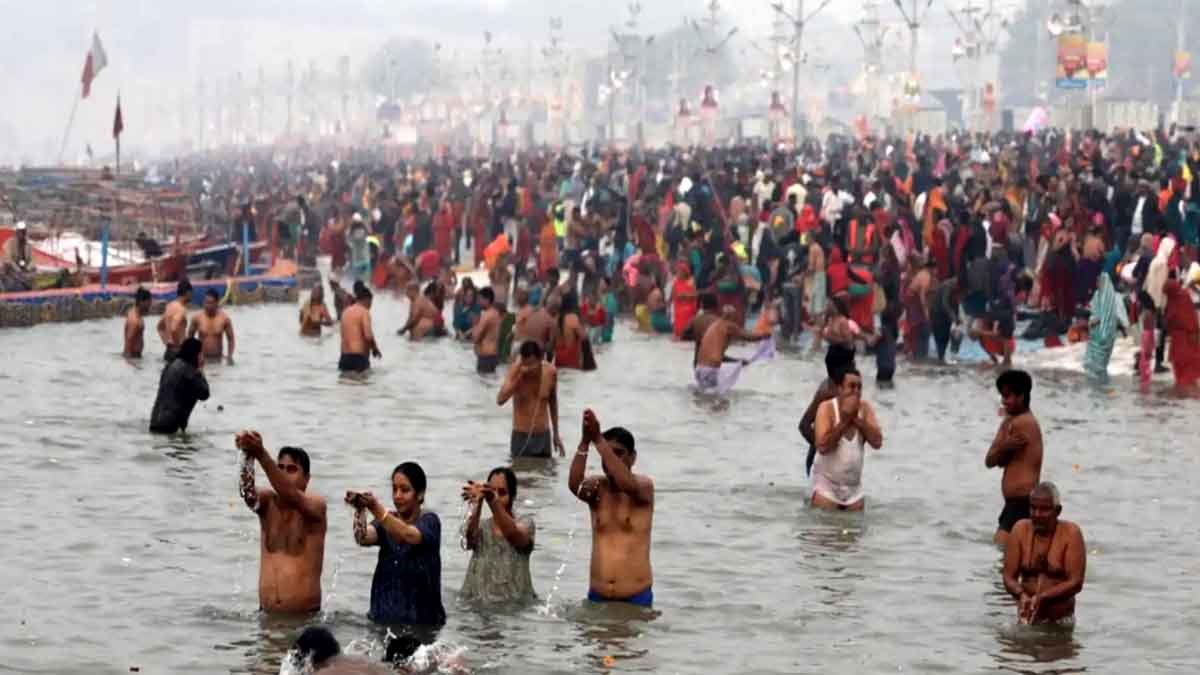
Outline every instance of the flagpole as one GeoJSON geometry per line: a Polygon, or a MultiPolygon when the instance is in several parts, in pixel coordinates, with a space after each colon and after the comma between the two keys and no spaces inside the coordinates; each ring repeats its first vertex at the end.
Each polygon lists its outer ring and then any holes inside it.
{"type": "Polygon", "coordinates": [[[60,148],[60,152],[58,156],[58,164],[62,165],[62,160],[68,141],[70,132],[72,128],[78,106],[82,97],[77,95],[74,100],[74,102],[69,115],[69,119],[64,134],[60,148]]]}

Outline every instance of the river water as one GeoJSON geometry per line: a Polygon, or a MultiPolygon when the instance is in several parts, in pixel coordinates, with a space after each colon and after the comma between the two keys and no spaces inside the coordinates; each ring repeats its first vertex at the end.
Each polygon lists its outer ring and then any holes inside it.
{"type": "Polygon", "coordinates": [[[604,425],[626,425],[637,437],[638,469],[655,477],[657,492],[653,548],[655,611],[584,607],[590,539],[586,509],[566,490],[566,464],[521,467],[520,511],[537,519],[538,540],[531,567],[542,603],[528,610],[485,614],[459,607],[455,599],[469,557],[458,547],[459,485],[507,462],[510,410],[494,406],[499,379],[477,377],[467,347],[449,342],[414,345],[393,336],[407,309],[380,297],[373,312],[384,355],[365,386],[338,383],[336,336],[317,342],[296,337],[296,309],[285,305],[233,308],[239,342],[237,365],[209,367],[213,398],[197,408],[187,440],[156,438],[145,432],[160,369],[157,358],[133,366],[119,357],[119,319],[0,331],[0,514],[0,671],[60,673],[275,673],[300,622],[263,618],[257,612],[258,521],[237,498],[234,433],[245,427],[261,430],[269,448],[300,444],[313,455],[313,489],[330,498],[322,616],[351,651],[378,647],[365,616],[376,552],[353,545],[350,510],[339,502],[347,487],[388,494],[389,470],[403,459],[419,461],[430,477],[426,506],[443,518],[443,595],[450,619],[440,638],[481,672],[841,673],[1112,672],[1200,671],[1200,543],[1195,487],[1200,477],[1198,403],[1136,393],[1127,375],[1108,388],[1092,387],[1074,374],[1036,372],[1033,403],[1048,441],[1044,477],[1059,482],[1065,517],[1082,524],[1089,550],[1088,573],[1073,634],[1020,627],[999,579],[999,553],[990,543],[1001,504],[998,472],[984,470],[983,457],[999,420],[991,370],[913,369],[902,364],[895,391],[875,391],[872,363],[862,365],[885,432],[885,446],[866,460],[866,515],[818,514],[805,507],[804,448],[795,423],[822,376],[819,360],[796,352],[748,369],[726,405],[698,399],[687,391],[691,348],[618,330],[617,342],[599,353],[599,372],[564,374],[560,393],[565,442],[573,448],[583,407],[594,407],[604,425]]]}

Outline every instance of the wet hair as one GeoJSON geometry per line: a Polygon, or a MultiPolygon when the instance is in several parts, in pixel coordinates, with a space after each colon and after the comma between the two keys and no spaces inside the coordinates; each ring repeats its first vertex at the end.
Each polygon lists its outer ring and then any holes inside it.
{"type": "Polygon", "coordinates": [[[862,378],[861,374],[853,364],[840,369],[831,375],[832,381],[840,387],[844,382],[847,375],[852,375],[862,378]]]}
{"type": "Polygon", "coordinates": [[[636,453],[635,442],[634,436],[626,429],[622,427],[612,427],[602,433],[602,437],[607,441],[616,441],[625,447],[632,453],[636,453]]]}
{"type": "Polygon", "coordinates": [[[716,310],[718,307],[718,300],[716,295],[712,293],[704,293],[699,296],[701,310],[716,310]]]}
{"type": "Polygon", "coordinates": [[[191,283],[186,278],[177,283],[177,297],[190,297],[193,289],[191,283]]]}
{"type": "Polygon", "coordinates": [[[183,341],[177,353],[177,358],[198,367],[199,363],[199,357],[201,350],[202,344],[200,340],[194,337],[189,337],[183,341]]]}
{"type": "Polygon", "coordinates": [[[369,300],[374,296],[371,292],[361,280],[356,280],[354,284],[353,289],[355,299],[359,301],[369,300]]]}
{"type": "Polygon", "coordinates": [[[831,381],[838,381],[838,376],[836,375],[846,368],[854,368],[855,350],[841,345],[831,344],[829,347],[825,357],[825,362],[827,375],[831,381]]]}
{"type": "Polygon", "coordinates": [[[1002,395],[1007,391],[1021,396],[1027,405],[1029,404],[1031,391],[1033,386],[1032,378],[1026,371],[1014,369],[1000,374],[996,379],[996,385],[997,389],[1002,395]]]}
{"type": "Polygon", "coordinates": [[[310,626],[304,630],[296,640],[293,646],[300,659],[309,659],[313,667],[317,668],[341,653],[340,645],[329,629],[323,626],[310,626]]]}
{"type": "Polygon", "coordinates": [[[278,459],[281,460],[285,457],[290,457],[300,466],[305,476],[310,475],[310,459],[306,451],[299,447],[285,446],[278,451],[278,459]]]}
{"type": "Polygon", "coordinates": [[[489,286],[490,287],[485,287],[479,290],[478,294],[480,298],[485,299],[492,305],[495,301],[495,294],[493,289],[489,286]]]}
{"type": "Polygon", "coordinates": [[[1059,508],[1062,506],[1060,493],[1056,485],[1053,482],[1045,481],[1040,483],[1031,491],[1030,496],[1031,501],[1035,497],[1049,497],[1055,507],[1059,508]]]}
{"type": "Polygon", "coordinates": [[[135,303],[139,303],[152,300],[152,296],[148,289],[143,287],[139,286],[135,293],[135,303]]]}
{"type": "Polygon", "coordinates": [[[488,482],[495,476],[499,474],[504,476],[505,481],[509,496],[513,503],[515,503],[518,487],[517,479],[515,474],[511,468],[502,466],[493,469],[488,475],[488,482]]]}
{"type": "Polygon", "coordinates": [[[421,646],[421,641],[410,635],[402,635],[393,638],[388,644],[386,650],[384,660],[387,664],[400,665],[407,661],[421,646]]]}
{"type": "Polygon", "coordinates": [[[425,491],[427,486],[427,479],[425,473],[418,463],[412,462],[403,462],[395,467],[391,475],[393,480],[397,474],[402,474],[408,479],[414,490],[418,495],[422,495],[425,491]]]}
{"type": "Polygon", "coordinates": [[[205,291],[205,298],[211,298],[219,302],[220,298],[218,293],[215,288],[210,288],[205,291]]]}
{"type": "Polygon", "coordinates": [[[541,345],[537,342],[533,340],[526,340],[520,345],[519,352],[520,357],[523,358],[534,357],[540,359],[543,355],[543,351],[541,345]]]}

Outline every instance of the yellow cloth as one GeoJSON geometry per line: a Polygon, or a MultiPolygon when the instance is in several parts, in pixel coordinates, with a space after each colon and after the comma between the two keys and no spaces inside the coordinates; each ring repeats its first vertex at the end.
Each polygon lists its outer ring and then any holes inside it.
{"type": "Polygon", "coordinates": [[[639,329],[644,332],[651,332],[652,327],[651,322],[650,312],[645,304],[640,304],[635,307],[635,317],[637,321],[639,329]]]}

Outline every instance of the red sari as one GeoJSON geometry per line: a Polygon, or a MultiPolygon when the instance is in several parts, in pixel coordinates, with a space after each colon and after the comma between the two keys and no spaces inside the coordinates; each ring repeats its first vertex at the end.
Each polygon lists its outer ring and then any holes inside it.
{"type": "Polygon", "coordinates": [[[698,299],[694,282],[690,279],[683,279],[676,277],[671,290],[673,310],[673,330],[675,339],[679,339],[684,331],[696,314],[698,309],[698,299]],[[691,297],[687,298],[680,297],[686,295],[691,297]]]}
{"type": "Polygon", "coordinates": [[[1200,320],[1188,294],[1177,280],[1169,280],[1164,287],[1164,294],[1166,298],[1165,321],[1170,343],[1169,355],[1177,387],[1188,388],[1196,386],[1200,381],[1200,320]]]}

